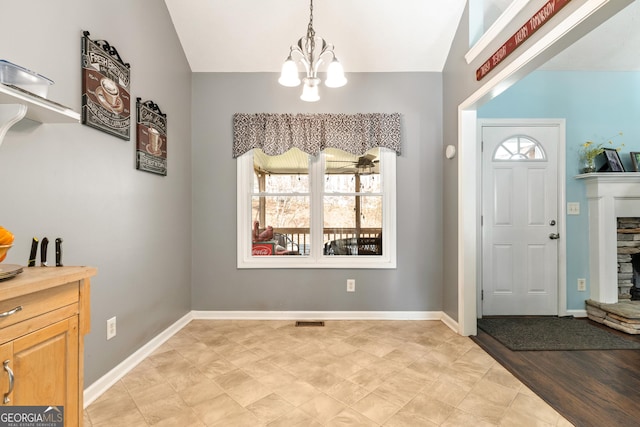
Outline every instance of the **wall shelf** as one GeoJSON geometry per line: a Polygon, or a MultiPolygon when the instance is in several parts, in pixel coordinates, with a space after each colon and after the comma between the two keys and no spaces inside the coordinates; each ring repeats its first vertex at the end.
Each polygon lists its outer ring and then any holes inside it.
{"type": "Polygon", "coordinates": [[[9,128],[22,119],[27,118],[42,123],[79,123],[80,119],[80,114],[65,106],[22,90],[16,87],[0,84],[0,146],[9,128]]]}

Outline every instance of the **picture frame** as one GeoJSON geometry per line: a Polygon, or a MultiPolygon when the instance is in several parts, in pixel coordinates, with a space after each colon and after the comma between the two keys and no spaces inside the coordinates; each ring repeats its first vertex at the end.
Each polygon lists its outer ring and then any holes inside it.
{"type": "Polygon", "coordinates": [[[162,112],[157,104],[150,100],[143,102],[139,96],[136,100],[137,121],[136,126],[136,169],[164,176],[167,176],[167,119],[166,114],[162,112]]]}
{"type": "Polygon", "coordinates": [[[89,31],[84,31],[81,44],[82,68],[82,124],[86,125],[125,140],[130,140],[131,115],[130,106],[131,102],[130,89],[130,64],[124,62],[114,47],[104,40],[91,40],[89,31]]]}
{"type": "Polygon", "coordinates": [[[602,165],[601,171],[616,172],[625,172],[625,170],[618,153],[616,149],[609,148],[605,148],[602,154],[604,158],[603,167],[602,165]]]}
{"type": "Polygon", "coordinates": [[[640,171],[640,152],[630,152],[632,163],[635,172],[636,172],[640,171]]]}

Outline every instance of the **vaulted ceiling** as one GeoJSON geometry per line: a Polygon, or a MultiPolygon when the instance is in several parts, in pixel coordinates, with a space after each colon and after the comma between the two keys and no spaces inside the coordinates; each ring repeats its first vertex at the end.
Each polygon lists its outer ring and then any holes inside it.
{"type": "MultiPolygon", "coordinates": [[[[347,72],[442,71],[465,4],[465,0],[314,0],[314,27],[318,35],[335,45],[335,51],[347,72]]],[[[288,53],[289,47],[305,34],[309,18],[309,0],[165,0],[179,38],[193,72],[278,72],[288,53]]],[[[546,64],[543,68],[573,70],[640,70],[640,0],[628,7],[546,64]]],[[[493,13],[506,7],[508,0],[485,0],[485,9],[493,13]]]]}

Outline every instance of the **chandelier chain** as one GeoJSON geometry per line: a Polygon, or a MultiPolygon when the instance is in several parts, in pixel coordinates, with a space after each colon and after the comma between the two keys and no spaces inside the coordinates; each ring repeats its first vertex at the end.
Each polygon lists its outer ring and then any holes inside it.
{"type": "Polygon", "coordinates": [[[315,31],[313,27],[313,0],[311,0],[310,3],[310,15],[308,27],[307,32],[307,37],[308,41],[310,44],[310,48],[311,52],[313,52],[315,48],[315,31]]]}

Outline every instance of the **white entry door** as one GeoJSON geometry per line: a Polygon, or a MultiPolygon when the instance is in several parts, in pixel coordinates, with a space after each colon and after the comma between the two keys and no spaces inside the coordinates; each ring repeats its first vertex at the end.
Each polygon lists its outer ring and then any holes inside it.
{"type": "Polygon", "coordinates": [[[560,139],[559,126],[547,125],[520,127],[483,125],[481,134],[483,143],[483,195],[482,210],[483,256],[482,315],[558,315],[558,237],[558,217],[557,152],[560,139]]]}

